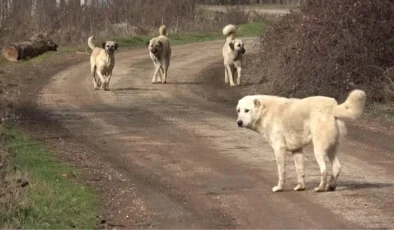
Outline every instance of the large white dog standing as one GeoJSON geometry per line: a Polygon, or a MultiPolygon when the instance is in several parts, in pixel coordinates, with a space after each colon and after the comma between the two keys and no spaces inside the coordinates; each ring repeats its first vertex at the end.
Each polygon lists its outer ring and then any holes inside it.
{"type": "Polygon", "coordinates": [[[285,156],[287,152],[291,152],[294,158],[298,181],[298,185],[293,190],[298,191],[305,190],[305,182],[303,148],[312,142],[314,149],[314,154],[320,169],[321,175],[320,185],[314,191],[321,192],[329,190],[334,191],[337,185],[337,181],[341,170],[341,166],[337,156],[341,142],[346,134],[345,119],[357,119],[362,115],[366,100],[366,95],[364,91],[360,90],[354,90],[349,95],[345,102],[339,105],[334,98],[319,96],[315,96],[302,99],[288,98],[266,95],[252,95],[243,97],[238,103],[237,108],[238,117],[237,122],[238,126],[247,128],[263,134],[265,138],[270,144],[274,151],[277,163],[279,178],[278,185],[272,188],[273,192],[282,191],[285,179],[285,156]],[[327,171],[325,157],[327,156],[333,167],[333,173],[327,185],[327,171]]]}

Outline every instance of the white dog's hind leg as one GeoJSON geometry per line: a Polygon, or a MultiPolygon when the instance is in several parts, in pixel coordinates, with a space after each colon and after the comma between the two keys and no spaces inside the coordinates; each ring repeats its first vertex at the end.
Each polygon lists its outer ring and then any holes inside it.
{"type": "Polygon", "coordinates": [[[313,189],[317,192],[322,192],[326,190],[327,180],[327,171],[325,159],[326,153],[326,151],[320,147],[318,143],[315,142],[314,141],[314,145],[316,143],[316,147],[314,147],[314,154],[320,169],[321,177],[320,183],[318,188],[313,189]]]}
{"type": "Polygon", "coordinates": [[[341,166],[339,160],[337,156],[339,149],[338,143],[335,147],[330,148],[330,149],[327,153],[329,160],[331,163],[333,168],[332,169],[333,174],[330,178],[329,184],[327,188],[328,191],[335,191],[337,186],[337,181],[339,177],[341,170],[341,166]]]}
{"type": "Polygon", "coordinates": [[[294,189],[294,191],[301,191],[305,190],[305,182],[304,163],[304,158],[302,149],[294,152],[293,151],[293,156],[295,164],[295,168],[296,168],[298,184],[297,185],[294,189]]]}
{"type": "Polygon", "coordinates": [[[166,82],[168,74],[168,69],[170,64],[170,60],[169,59],[165,59],[167,60],[164,60],[163,71],[163,76],[162,83],[164,83],[164,85],[167,81],[166,82]]]}
{"type": "Polygon", "coordinates": [[[233,71],[231,67],[232,66],[227,65],[226,67],[228,72],[228,77],[230,81],[230,86],[237,86],[234,84],[233,77],[233,71]]]}
{"type": "Polygon", "coordinates": [[[95,90],[99,89],[99,88],[96,81],[97,81],[96,78],[96,68],[93,64],[91,67],[91,72],[93,80],[93,85],[95,90]]]}
{"type": "Polygon", "coordinates": [[[286,151],[282,149],[274,150],[276,159],[278,170],[278,174],[279,178],[278,181],[278,185],[272,188],[272,191],[275,192],[283,191],[283,187],[285,180],[285,159],[286,151]]]}

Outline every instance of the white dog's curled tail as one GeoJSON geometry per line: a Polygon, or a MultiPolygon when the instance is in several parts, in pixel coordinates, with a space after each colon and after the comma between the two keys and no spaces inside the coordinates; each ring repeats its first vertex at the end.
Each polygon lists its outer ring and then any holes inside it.
{"type": "Polygon", "coordinates": [[[224,34],[227,38],[227,41],[229,41],[233,40],[236,36],[237,29],[236,28],[233,24],[230,24],[228,25],[223,28],[223,36],[224,34]]]}
{"type": "Polygon", "coordinates": [[[337,106],[333,109],[333,114],[336,118],[351,119],[355,119],[359,118],[362,114],[363,113],[366,101],[366,94],[363,90],[359,90],[358,89],[351,91],[345,102],[337,106]]]}
{"type": "Polygon", "coordinates": [[[167,29],[165,25],[161,25],[163,26],[160,26],[159,31],[159,35],[162,36],[167,36],[167,29]]]}
{"type": "Polygon", "coordinates": [[[88,39],[88,45],[93,51],[95,47],[95,46],[93,42],[93,40],[96,38],[94,36],[90,36],[88,39]]]}

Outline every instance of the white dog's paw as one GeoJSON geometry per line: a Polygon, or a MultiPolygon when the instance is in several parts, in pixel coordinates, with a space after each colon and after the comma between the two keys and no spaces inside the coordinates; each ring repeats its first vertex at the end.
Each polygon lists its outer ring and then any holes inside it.
{"type": "Polygon", "coordinates": [[[229,84],[229,79],[227,78],[225,78],[225,84],[229,84]]]}
{"type": "Polygon", "coordinates": [[[325,189],[320,187],[318,187],[314,188],[314,191],[317,192],[325,192],[326,190],[325,189]]]}
{"type": "Polygon", "coordinates": [[[304,191],[305,190],[305,186],[301,185],[297,185],[294,189],[294,191],[304,191]]]}
{"type": "Polygon", "coordinates": [[[273,193],[274,192],[278,192],[283,191],[283,187],[276,186],[272,188],[273,193]]]}
{"type": "Polygon", "coordinates": [[[238,85],[234,84],[230,84],[231,87],[236,87],[238,85]]]}
{"type": "Polygon", "coordinates": [[[241,80],[239,79],[237,79],[237,84],[238,86],[241,85],[241,80]]]}

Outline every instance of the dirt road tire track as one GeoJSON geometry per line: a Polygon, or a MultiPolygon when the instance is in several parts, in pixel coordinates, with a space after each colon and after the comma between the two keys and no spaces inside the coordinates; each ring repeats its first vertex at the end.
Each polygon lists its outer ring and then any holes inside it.
{"type": "MultiPolygon", "coordinates": [[[[109,222],[130,228],[138,227],[171,228],[314,228],[393,227],[394,220],[392,209],[394,202],[388,199],[394,194],[392,168],[394,162],[389,147],[380,149],[370,145],[349,141],[340,159],[344,167],[337,192],[317,194],[310,190],[318,183],[318,168],[310,150],[306,154],[306,176],[308,191],[297,193],[291,191],[296,182],[292,156],[288,156],[286,192],[277,194],[271,193],[271,188],[276,182],[277,177],[275,160],[272,151],[259,135],[246,130],[236,128],[234,106],[243,89],[230,89],[220,83],[224,78],[219,70],[221,41],[198,44],[191,44],[174,47],[167,85],[150,84],[153,66],[145,49],[119,53],[109,92],[92,90],[88,62],[70,68],[54,76],[46,83],[43,79],[25,95],[24,105],[21,109],[25,119],[22,124],[36,135],[49,142],[53,148],[71,163],[87,169],[86,180],[100,189],[103,201],[103,215],[109,222]]],[[[247,45],[254,41],[247,38],[247,45]]]]}

